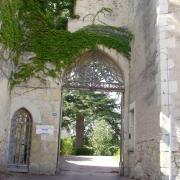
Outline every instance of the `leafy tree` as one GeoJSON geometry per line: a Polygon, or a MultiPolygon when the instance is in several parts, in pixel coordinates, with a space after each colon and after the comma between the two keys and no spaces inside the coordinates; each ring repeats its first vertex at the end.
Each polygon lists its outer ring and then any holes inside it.
{"type": "Polygon", "coordinates": [[[65,127],[66,127],[67,130],[74,129],[76,126],[76,146],[77,148],[81,147],[84,143],[85,126],[84,119],[90,114],[92,114],[91,100],[90,96],[88,96],[87,92],[81,91],[68,91],[65,93],[64,102],[64,117],[62,126],[65,127]]]}
{"type": "Polygon", "coordinates": [[[64,96],[64,110],[63,115],[64,117],[62,126],[68,130],[75,129],[75,126],[76,127],[76,131],[85,132],[80,134],[86,135],[85,136],[85,137],[80,136],[81,142],[86,138],[91,139],[93,134],[92,132],[93,130],[94,122],[95,120],[102,121],[106,121],[107,124],[111,127],[112,131],[111,133],[113,137],[112,140],[115,144],[118,144],[120,139],[119,134],[120,136],[120,119],[121,117],[119,112],[116,111],[120,108],[119,107],[115,99],[110,98],[107,94],[104,94],[97,92],[77,91],[73,90],[75,91],[65,91],[64,96]],[[79,121],[79,117],[81,117],[81,125],[78,125],[79,121]],[[77,127],[81,127],[81,129],[78,129],[77,127]]]}
{"type": "Polygon", "coordinates": [[[53,29],[53,27],[57,29],[66,29],[67,27],[67,23],[69,18],[72,17],[70,18],[76,17],[74,14],[74,8],[75,0],[37,0],[39,3],[40,8],[42,12],[43,12],[45,16],[48,21],[48,23],[53,29]]]}
{"type": "Polygon", "coordinates": [[[111,129],[109,125],[105,120],[101,120],[101,121],[96,120],[94,124],[93,134],[92,143],[94,150],[95,155],[112,155],[110,149],[112,145],[111,141],[112,139],[111,129]]]}

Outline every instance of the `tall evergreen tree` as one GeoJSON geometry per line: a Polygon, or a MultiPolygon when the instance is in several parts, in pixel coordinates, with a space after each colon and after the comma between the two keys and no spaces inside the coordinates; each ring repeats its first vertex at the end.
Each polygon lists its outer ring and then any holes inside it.
{"type": "Polygon", "coordinates": [[[84,141],[84,134],[87,137],[91,138],[93,129],[93,124],[95,120],[101,121],[105,121],[109,124],[112,129],[112,134],[114,142],[116,143],[119,141],[120,137],[120,121],[121,117],[120,112],[120,108],[115,99],[114,99],[110,97],[106,94],[97,92],[77,91],[74,90],[70,91],[66,91],[64,94],[64,110],[63,115],[64,117],[62,126],[68,130],[75,129],[76,126],[76,146],[79,147],[83,145],[84,141]],[[85,128],[86,125],[86,130],[85,128]]]}

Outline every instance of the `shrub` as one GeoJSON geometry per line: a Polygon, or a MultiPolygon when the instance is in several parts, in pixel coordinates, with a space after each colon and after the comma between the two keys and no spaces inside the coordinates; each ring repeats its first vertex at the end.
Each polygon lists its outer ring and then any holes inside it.
{"type": "Polygon", "coordinates": [[[116,152],[113,154],[116,156],[120,156],[120,148],[118,148],[116,152]]]}
{"type": "Polygon", "coordinates": [[[62,155],[73,155],[75,150],[74,151],[74,147],[75,139],[71,137],[70,138],[66,138],[61,140],[61,144],[60,153],[62,155]]]}
{"type": "Polygon", "coordinates": [[[95,151],[95,155],[109,156],[113,155],[112,154],[109,147],[113,146],[112,145],[112,135],[111,128],[107,123],[105,120],[100,120],[102,121],[95,121],[94,125],[92,141],[92,145],[95,151]]]}
{"type": "Polygon", "coordinates": [[[85,145],[83,147],[79,148],[76,149],[76,153],[74,154],[79,155],[93,155],[94,153],[94,151],[92,147],[89,147],[85,145]]]}
{"type": "Polygon", "coordinates": [[[120,154],[120,148],[117,146],[112,146],[110,147],[109,148],[110,153],[111,151],[111,155],[116,155],[120,154]]]}
{"type": "Polygon", "coordinates": [[[120,147],[114,154],[115,159],[119,161],[120,159],[120,147]]]}

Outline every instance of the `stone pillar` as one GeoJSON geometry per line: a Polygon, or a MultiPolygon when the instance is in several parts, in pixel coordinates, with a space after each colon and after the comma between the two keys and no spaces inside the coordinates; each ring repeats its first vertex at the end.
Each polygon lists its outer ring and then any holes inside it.
{"type": "MultiPolygon", "coordinates": [[[[174,156],[173,158],[174,155],[171,156],[172,160],[170,163],[169,159],[170,161],[170,150],[169,148],[170,144],[169,140],[170,136],[170,118],[169,118],[171,115],[171,123],[174,127],[173,100],[173,97],[177,90],[177,83],[174,79],[173,72],[174,67],[174,63],[173,58],[170,57],[170,51],[175,48],[176,44],[176,40],[173,35],[171,31],[175,28],[169,23],[170,21],[169,1],[167,0],[159,0],[157,8],[158,6],[157,33],[157,43],[159,46],[158,52],[159,68],[159,85],[160,89],[159,96],[159,101],[161,109],[160,116],[160,162],[161,178],[164,179],[168,179],[170,174],[170,164],[171,162],[172,170],[172,178],[175,179],[175,173],[176,169],[173,162],[174,156]]],[[[172,128],[172,134],[173,141],[172,148],[172,152],[176,151],[175,138],[175,132],[173,127],[172,128]]]]}

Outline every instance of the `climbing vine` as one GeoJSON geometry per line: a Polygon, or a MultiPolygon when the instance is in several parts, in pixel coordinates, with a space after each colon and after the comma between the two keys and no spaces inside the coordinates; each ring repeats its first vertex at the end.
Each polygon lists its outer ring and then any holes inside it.
{"type": "Polygon", "coordinates": [[[13,87],[21,82],[25,82],[32,77],[39,77],[39,75],[48,76],[55,78],[61,74],[62,69],[72,64],[75,59],[87,49],[96,49],[98,45],[103,45],[109,48],[115,49],[129,59],[130,59],[130,43],[133,36],[127,29],[95,24],[88,26],[73,33],[67,31],[67,24],[68,18],[79,18],[79,16],[74,14],[74,8],[75,0],[4,0],[0,0],[0,41],[4,43],[9,48],[16,52],[14,57],[12,60],[16,63],[16,68],[12,73],[10,79],[10,85],[13,87]],[[20,55],[26,51],[35,53],[37,55],[27,62],[20,61],[20,55]]]}

